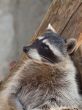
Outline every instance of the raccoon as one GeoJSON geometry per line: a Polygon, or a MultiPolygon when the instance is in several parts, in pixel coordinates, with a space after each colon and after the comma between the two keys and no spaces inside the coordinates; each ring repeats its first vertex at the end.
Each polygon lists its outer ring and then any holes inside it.
{"type": "Polygon", "coordinates": [[[0,93],[0,110],[66,110],[66,107],[67,108],[72,108],[67,110],[82,110],[81,106],[82,104],[82,99],[80,93],[79,95],[79,90],[77,81],[76,80],[76,76],[77,72],[75,67],[70,57],[70,53],[71,55],[74,51],[76,46],[76,40],[72,38],[67,40],[64,39],[59,35],[54,32],[52,28],[48,28],[44,34],[36,39],[33,43],[28,46],[24,46],[23,50],[27,55],[29,58],[28,60],[24,62],[24,63],[15,74],[11,76],[5,84],[3,89],[0,93]]]}

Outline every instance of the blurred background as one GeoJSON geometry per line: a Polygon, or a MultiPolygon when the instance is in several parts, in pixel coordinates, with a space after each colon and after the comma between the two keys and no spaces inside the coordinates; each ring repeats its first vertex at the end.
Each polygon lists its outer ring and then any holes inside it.
{"type": "Polygon", "coordinates": [[[30,42],[32,36],[38,27],[42,20],[52,0],[0,0],[0,81],[2,81],[8,74],[10,70],[16,61],[19,59],[22,52],[22,50],[23,46],[30,42]]]}

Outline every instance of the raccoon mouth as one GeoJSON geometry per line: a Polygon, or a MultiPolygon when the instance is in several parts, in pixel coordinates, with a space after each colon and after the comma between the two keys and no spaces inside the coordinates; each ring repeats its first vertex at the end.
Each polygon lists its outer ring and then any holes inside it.
{"type": "Polygon", "coordinates": [[[50,59],[46,57],[41,55],[43,61],[54,63],[55,62],[50,59]]]}
{"type": "MultiPolygon", "coordinates": [[[[50,59],[46,57],[41,55],[42,61],[53,63],[55,62],[50,59]]],[[[32,57],[28,54],[27,53],[28,58],[32,59],[32,57]]]]}

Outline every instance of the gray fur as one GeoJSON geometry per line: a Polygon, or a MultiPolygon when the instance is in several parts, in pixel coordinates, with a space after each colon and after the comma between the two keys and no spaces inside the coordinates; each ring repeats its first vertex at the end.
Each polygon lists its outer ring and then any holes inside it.
{"type": "MultiPolygon", "coordinates": [[[[75,106],[77,108],[80,103],[80,96],[79,96],[77,87],[76,83],[77,82],[71,81],[76,79],[72,79],[68,78],[68,74],[76,74],[74,70],[74,73],[68,66],[67,70],[68,69],[67,71],[65,67],[64,69],[65,64],[61,63],[57,65],[53,65],[34,63],[36,62],[31,61],[29,65],[30,70],[27,69],[27,65],[24,69],[23,79],[21,79],[22,88],[19,93],[18,96],[18,97],[21,101],[25,107],[26,108],[30,109],[39,108],[43,107],[43,105],[47,104],[47,106],[52,107],[50,106],[58,107],[62,106],[71,107],[75,106]],[[30,74],[27,73],[29,72],[30,74]],[[71,84],[74,83],[76,84],[71,84]],[[76,87],[73,87],[74,86],[76,87]],[[71,88],[72,87],[74,88],[71,88]]],[[[70,66],[71,64],[72,68],[74,68],[72,62],[70,62],[70,66]]]]}
{"type": "MultiPolygon", "coordinates": [[[[10,105],[11,105],[12,100],[11,96],[15,95],[15,97],[17,97],[19,101],[25,110],[41,109],[42,110],[44,108],[47,110],[47,108],[45,108],[46,105],[50,110],[53,106],[53,108],[62,107],[62,106],[65,107],[78,108],[81,102],[81,99],[79,93],[78,95],[78,91],[76,83],[74,77],[76,73],[74,72],[76,72],[72,62],[70,61],[66,61],[61,63],[57,65],[47,64],[40,63],[32,60],[28,60],[25,64],[24,68],[20,71],[15,74],[12,78],[10,78],[8,83],[6,86],[8,87],[4,90],[7,96],[8,100],[10,100],[11,98],[10,105]],[[69,67],[65,68],[65,64],[66,62],[66,67],[70,62],[70,66],[74,69],[73,70],[69,67]],[[74,76],[71,78],[69,78],[69,76],[74,76]],[[11,82],[12,80],[12,84],[11,82]]],[[[4,94],[3,91],[2,93],[4,94]]],[[[2,110],[4,110],[3,108],[2,110]]]]}

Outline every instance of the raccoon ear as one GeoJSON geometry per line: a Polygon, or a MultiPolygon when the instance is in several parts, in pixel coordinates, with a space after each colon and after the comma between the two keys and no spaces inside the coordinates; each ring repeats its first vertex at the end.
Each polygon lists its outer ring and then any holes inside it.
{"type": "Polygon", "coordinates": [[[71,54],[75,51],[77,42],[76,43],[76,39],[72,38],[71,38],[67,40],[66,39],[66,44],[68,53],[71,54]]]}
{"type": "Polygon", "coordinates": [[[55,29],[53,28],[51,24],[48,24],[47,30],[50,30],[56,33],[57,33],[55,29]]]}

